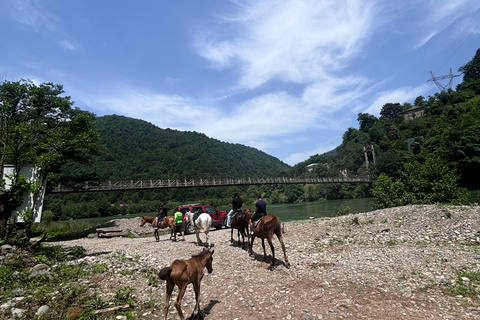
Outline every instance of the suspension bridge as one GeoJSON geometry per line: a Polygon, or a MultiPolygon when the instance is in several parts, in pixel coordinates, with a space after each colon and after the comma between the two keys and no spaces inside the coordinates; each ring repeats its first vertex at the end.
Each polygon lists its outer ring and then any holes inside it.
{"type": "Polygon", "coordinates": [[[195,179],[174,179],[142,180],[107,181],[101,182],[86,182],[71,186],[63,186],[59,184],[51,189],[49,193],[95,192],[126,191],[154,189],[187,188],[235,186],[261,185],[263,184],[316,184],[339,183],[370,183],[370,176],[356,176],[354,177],[348,177],[328,178],[324,177],[310,178],[304,177],[290,178],[286,177],[272,178],[246,178],[232,179],[224,178],[220,179],[216,178],[204,179],[199,178],[195,179]]]}

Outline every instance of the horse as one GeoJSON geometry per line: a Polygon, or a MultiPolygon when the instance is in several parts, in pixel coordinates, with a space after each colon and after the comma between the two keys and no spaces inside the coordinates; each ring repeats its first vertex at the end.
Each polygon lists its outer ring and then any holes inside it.
{"type": "Polygon", "coordinates": [[[190,224],[194,226],[195,231],[197,239],[197,243],[198,245],[202,244],[202,241],[200,240],[199,233],[205,233],[206,239],[206,246],[208,247],[210,246],[209,239],[209,230],[211,227],[212,223],[212,219],[209,213],[201,213],[194,221],[194,213],[190,212],[185,213],[185,218],[190,224]]]}
{"type": "Polygon", "coordinates": [[[152,224],[154,222],[155,218],[156,217],[146,216],[142,216],[141,218],[141,222],[140,226],[142,226],[146,223],[148,222],[148,223],[152,224]]]}
{"type": "MultiPolygon", "coordinates": [[[[242,249],[245,249],[245,237],[249,238],[248,237],[248,221],[250,220],[251,214],[250,209],[245,209],[241,210],[237,210],[236,212],[231,219],[231,243],[233,243],[234,242],[233,237],[233,229],[237,229],[237,235],[238,241],[240,244],[240,233],[242,236],[242,249]]],[[[247,238],[247,245],[249,244],[247,238]]]]}
{"type": "Polygon", "coordinates": [[[154,228],[154,235],[157,242],[159,241],[159,228],[162,229],[167,228],[167,227],[171,229],[171,234],[170,239],[172,239],[174,234],[174,224],[175,219],[174,216],[167,216],[161,221],[155,225],[154,226],[155,217],[154,217],[145,216],[141,217],[141,222],[140,226],[143,226],[146,222],[151,223],[154,228]]]}
{"type": "Polygon", "coordinates": [[[199,306],[200,290],[200,284],[204,274],[204,268],[207,268],[208,273],[212,273],[213,270],[212,265],[214,250],[204,249],[203,251],[187,260],[174,260],[171,265],[160,270],[158,275],[161,280],[166,280],[167,284],[164,311],[165,320],[167,320],[167,316],[169,307],[169,300],[176,284],[179,289],[177,298],[174,304],[179,314],[181,320],[184,320],[184,316],[181,309],[181,303],[187,287],[192,282],[195,294],[196,302],[194,309],[190,317],[192,320],[196,309],[200,319],[204,319],[199,306]]]}
{"type": "MultiPolygon", "coordinates": [[[[254,241],[256,236],[262,239],[262,245],[264,254],[262,261],[266,261],[266,257],[265,244],[264,240],[267,239],[272,253],[272,259],[270,264],[272,267],[275,263],[275,254],[274,247],[272,241],[273,236],[275,233],[281,245],[284,255],[286,267],[289,268],[290,264],[287,257],[281,229],[280,219],[278,217],[268,214],[266,216],[262,217],[257,226],[253,228],[254,233],[251,237],[251,241],[250,245],[249,254],[252,255],[252,250],[254,241]]],[[[246,210],[250,211],[249,209],[246,210]]]]}

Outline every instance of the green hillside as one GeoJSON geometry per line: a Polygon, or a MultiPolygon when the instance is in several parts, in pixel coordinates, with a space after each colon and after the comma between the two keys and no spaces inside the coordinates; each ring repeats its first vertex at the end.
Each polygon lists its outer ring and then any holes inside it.
{"type": "Polygon", "coordinates": [[[196,132],[187,132],[169,129],[163,129],[145,121],[114,115],[110,115],[97,118],[93,128],[100,133],[100,141],[104,146],[103,152],[92,157],[90,165],[76,165],[65,169],[65,173],[78,175],[80,171],[90,176],[96,175],[99,180],[156,179],[195,178],[228,178],[284,175],[284,171],[290,167],[276,158],[254,148],[238,144],[225,143],[196,132]]]}

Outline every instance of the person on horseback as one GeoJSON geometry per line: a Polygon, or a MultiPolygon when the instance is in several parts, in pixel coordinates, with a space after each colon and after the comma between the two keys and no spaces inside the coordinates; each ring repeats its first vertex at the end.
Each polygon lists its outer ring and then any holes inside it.
{"type": "Polygon", "coordinates": [[[250,230],[250,234],[254,234],[253,227],[253,222],[259,220],[266,215],[267,215],[266,208],[267,204],[265,200],[263,200],[261,195],[259,192],[257,195],[257,200],[255,204],[255,211],[250,220],[249,221],[250,230]]]}
{"type": "Polygon", "coordinates": [[[230,221],[231,221],[232,214],[238,210],[242,210],[243,200],[239,195],[238,192],[234,192],[233,198],[232,201],[232,208],[227,215],[227,227],[231,227],[230,221]]]}
{"type": "Polygon", "coordinates": [[[163,220],[164,220],[167,215],[168,211],[168,208],[165,202],[164,203],[163,201],[162,206],[157,214],[157,216],[154,221],[152,225],[154,226],[158,226],[158,222],[159,223],[163,220]]]}
{"type": "Polygon", "coordinates": [[[183,221],[183,216],[182,212],[178,211],[174,214],[175,220],[174,240],[172,241],[176,241],[176,237],[178,232],[181,232],[182,237],[182,241],[185,241],[184,233],[185,231],[185,225],[183,221]]]}

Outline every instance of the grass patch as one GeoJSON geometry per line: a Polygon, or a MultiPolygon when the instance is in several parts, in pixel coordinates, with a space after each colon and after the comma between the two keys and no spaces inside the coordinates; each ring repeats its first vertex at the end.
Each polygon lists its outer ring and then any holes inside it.
{"type": "Polygon", "coordinates": [[[449,294],[453,296],[461,296],[473,298],[478,298],[480,295],[480,272],[463,270],[456,271],[457,277],[455,282],[451,284],[446,284],[446,288],[449,294]]]}

